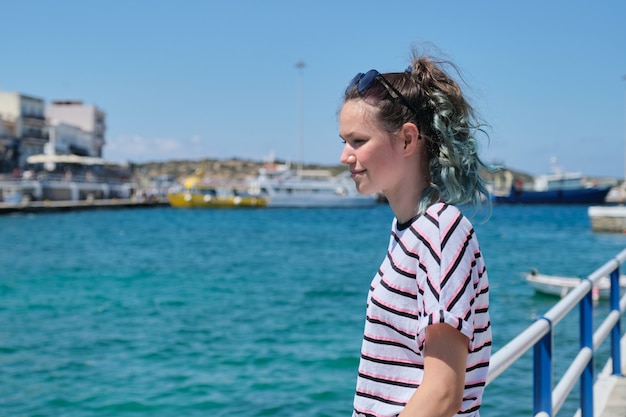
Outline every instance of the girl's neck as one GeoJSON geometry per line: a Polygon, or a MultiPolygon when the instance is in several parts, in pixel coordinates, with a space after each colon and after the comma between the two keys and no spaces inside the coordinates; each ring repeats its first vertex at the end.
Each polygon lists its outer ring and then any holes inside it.
{"type": "Polygon", "coordinates": [[[405,223],[414,218],[418,213],[419,202],[422,192],[426,186],[425,184],[414,184],[409,187],[402,187],[393,191],[387,191],[384,193],[395,216],[400,223],[405,223]]]}
{"type": "Polygon", "coordinates": [[[429,164],[427,153],[422,149],[417,151],[409,157],[400,161],[397,166],[398,173],[403,173],[396,176],[397,181],[394,186],[387,190],[383,190],[393,212],[400,223],[405,223],[414,218],[418,213],[419,202],[423,192],[430,185],[429,164]]]}

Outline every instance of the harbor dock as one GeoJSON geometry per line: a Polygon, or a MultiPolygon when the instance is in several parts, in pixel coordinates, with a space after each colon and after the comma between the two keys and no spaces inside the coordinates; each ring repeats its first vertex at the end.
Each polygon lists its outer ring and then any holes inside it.
{"type": "Polygon", "coordinates": [[[32,201],[24,203],[4,203],[0,202],[0,215],[6,214],[35,213],[62,212],[87,210],[108,209],[149,208],[155,207],[168,206],[169,202],[165,199],[150,199],[146,200],[128,199],[101,199],[97,200],[59,201],[32,201]]]}
{"type": "Polygon", "coordinates": [[[608,205],[606,206],[590,206],[588,209],[588,213],[591,222],[592,230],[598,232],[603,232],[626,233],[626,206],[622,205],[608,205]]]}
{"type": "Polygon", "coordinates": [[[598,417],[626,417],[626,361],[624,361],[626,353],[626,335],[621,340],[621,376],[612,375],[612,359],[609,359],[607,363],[597,378],[594,388],[594,396],[595,400],[594,409],[594,415],[598,417]]]}

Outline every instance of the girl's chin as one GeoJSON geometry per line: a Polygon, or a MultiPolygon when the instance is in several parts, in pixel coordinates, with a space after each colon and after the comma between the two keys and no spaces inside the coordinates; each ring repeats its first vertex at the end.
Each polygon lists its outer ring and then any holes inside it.
{"type": "Polygon", "coordinates": [[[368,187],[367,184],[361,182],[357,182],[356,185],[356,189],[359,194],[372,194],[376,192],[375,190],[369,189],[372,187],[368,187]]]}

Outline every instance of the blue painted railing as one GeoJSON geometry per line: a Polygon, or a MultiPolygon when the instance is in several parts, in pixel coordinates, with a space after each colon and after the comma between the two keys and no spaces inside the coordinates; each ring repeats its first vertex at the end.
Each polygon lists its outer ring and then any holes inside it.
{"type": "Polygon", "coordinates": [[[487,382],[489,384],[514,363],[524,354],[532,348],[533,352],[533,416],[538,417],[554,416],[558,412],[576,383],[580,381],[580,416],[585,417],[593,417],[594,406],[593,389],[593,364],[594,354],[610,334],[611,341],[612,375],[621,375],[620,339],[621,335],[620,321],[621,315],[626,309],[626,295],[620,300],[619,278],[621,264],[626,261],[626,248],[615,257],[591,274],[547,312],[520,334],[496,352],[492,357],[487,382]],[[578,304],[580,315],[580,350],[555,387],[553,385],[553,328],[578,304]],[[609,311],[606,317],[598,327],[594,334],[593,329],[593,286],[604,276],[610,276],[611,285],[609,311]]]}

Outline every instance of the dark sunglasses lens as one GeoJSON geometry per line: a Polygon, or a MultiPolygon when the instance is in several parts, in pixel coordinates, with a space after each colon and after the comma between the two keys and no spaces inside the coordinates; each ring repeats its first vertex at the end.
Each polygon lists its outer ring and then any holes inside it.
{"type": "Polygon", "coordinates": [[[379,72],[375,70],[371,70],[366,73],[366,74],[362,76],[358,83],[357,90],[358,93],[361,94],[368,90],[373,84],[378,76],[379,76],[379,72]]]}
{"type": "Polygon", "coordinates": [[[357,73],[359,74],[355,75],[348,85],[345,91],[345,94],[349,94],[347,93],[360,81],[364,74],[362,73],[357,73]]]}

